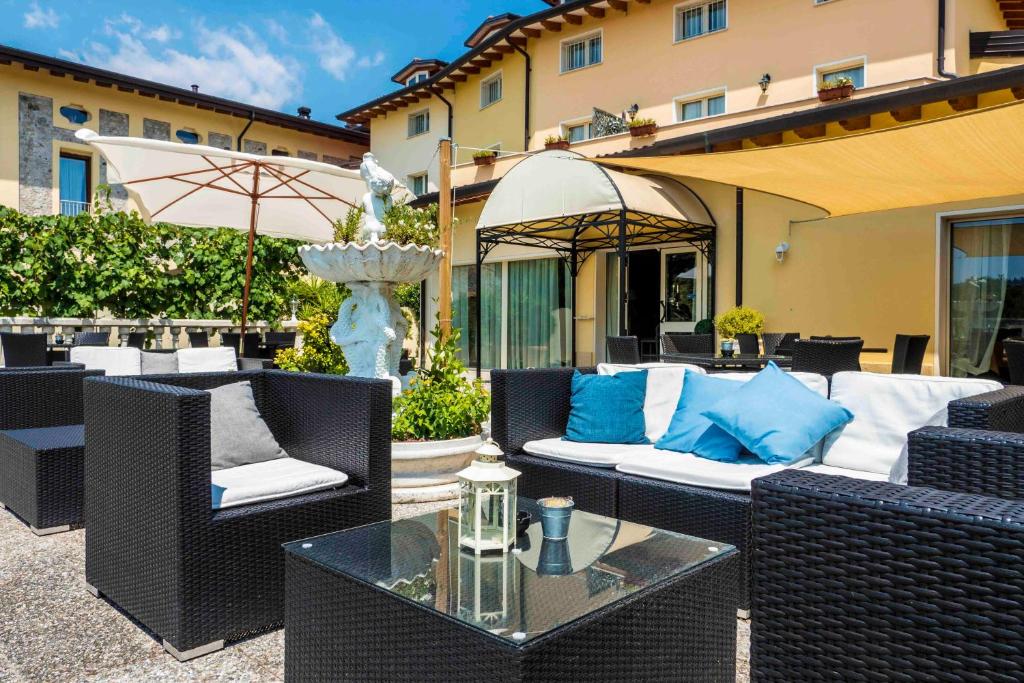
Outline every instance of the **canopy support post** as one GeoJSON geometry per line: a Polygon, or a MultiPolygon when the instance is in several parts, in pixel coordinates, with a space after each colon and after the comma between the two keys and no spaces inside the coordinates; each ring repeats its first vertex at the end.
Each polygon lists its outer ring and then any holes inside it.
{"type": "Polygon", "coordinates": [[[571,363],[572,367],[577,367],[577,288],[578,260],[577,238],[574,233],[571,250],[571,263],[570,267],[571,283],[571,304],[570,321],[571,349],[571,363]]]}
{"type": "Polygon", "coordinates": [[[619,280],[618,290],[619,298],[619,317],[618,324],[620,336],[625,336],[628,332],[626,316],[627,316],[627,286],[626,279],[628,254],[627,249],[627,229],[625,211],[620,213],[618,229],[618,247],[617,245],[619,280]]]}
{"type": "Polygon", "coordinates": [[[482,288],[482,268],[484,257],[482,250],[481,239],[478,230],[475,235],[476,251],[475,284],[476,290],[476,297],[474,302],[475,316],[475,338],[474,343],[476,355],[475,368],[477,378],[481,378],[482,366],[482,299],[483,295],[482,288]]]}
{"type": "Polygon", "coordinates": [[[250,225],[248,235],[245,279],[243,295],[243,304],[239,350],[239,355],[245,357],[245,333],[247,328],[252,276],[252,267],[259,196],[259,185],[260,167],[258,163],[253,165],[253,189],[251,195],[250,225]]]}
{"type": "Polygon", "coordinates": [[[741,187],[736,187],[736,279],[735,306],[742,306],[743,296],[743,263],[744,241],[744,189],[741,187]]]}

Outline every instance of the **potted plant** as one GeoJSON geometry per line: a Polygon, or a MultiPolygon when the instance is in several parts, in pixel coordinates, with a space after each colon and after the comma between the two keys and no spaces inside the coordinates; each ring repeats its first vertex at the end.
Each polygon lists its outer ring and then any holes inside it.
{"type": "Polygon", "coordinates": [[[658,124],[653,118],[635,118],[628,123],[630,133],[632,137],[642,137],[654,135],[658,129],[658,124]]]}
{"type": "Polygon", "coordinates": [[[561,135],[550,135],[546,137],[544,142],[546,150],[558,149],[561,150],[568,150],[570,147],[570,143],[567,138],[561,135]]]}
{"type": "Polygon", "coordinates": [[[460,331],[456,327],[444,338],[438,321],[432,332],[435,341],[425,363],[411,382],[409,388],[394,399],[392,425],[392,500],[397,503],[441,500],[458,497],[457,473],[469,464],[475,450],[481,446],[483,426],[490,413],[490,396],[479,379],[472,381],[466,378],[466,368],[458,357],[460,331]]]}
{"type": "Polygon", "coordinates": [[[498,155],[496,151],[492,150],[479,150],[473,154],[473,161],[478,166],[489,166],[494,164],[498,155]]]}
{"type": "Polygon", "coordinates": [[[856,89],[852,79],[846,75],[826,78],[819,87],[818,94],[820,102],[827,102],[850,97],[856,89]]]}
{"type": "Polygon", "coordinates": [[[719,334],[723,355],[731,356],[733,349],[737,346],[736,341],[737,337],[742,334],[750,334],[757,335],[765,330],[765,318],[762,313],[752,308],[741,306],[737,306],[717,316],[714,320],[714,326],[719,334]]]}

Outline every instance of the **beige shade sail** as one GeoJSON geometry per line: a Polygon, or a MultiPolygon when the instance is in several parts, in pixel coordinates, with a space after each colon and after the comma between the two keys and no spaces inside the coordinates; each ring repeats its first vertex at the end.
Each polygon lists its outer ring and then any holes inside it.
{"type": "Polygon", "coordinates": [[[703,155],[594,159],[597,163],[636,171],[712,181],[784,197],[815,206],[834,217],[901,208],[1007,196],[1024,193],[1024,100],[888,129],[802,143],[703,155]]]}

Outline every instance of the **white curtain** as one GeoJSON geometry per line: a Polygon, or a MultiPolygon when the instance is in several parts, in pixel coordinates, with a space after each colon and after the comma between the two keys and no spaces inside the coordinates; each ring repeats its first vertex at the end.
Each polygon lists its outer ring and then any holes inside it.
{"type": "Polygon", "coordinates": [[[570,314],[571,279],[565,265],[559,258],[509,262],[509,304],[508,367],[513,368],[536,368],[565,366],[570,364],[571,345],[570,314]]]}

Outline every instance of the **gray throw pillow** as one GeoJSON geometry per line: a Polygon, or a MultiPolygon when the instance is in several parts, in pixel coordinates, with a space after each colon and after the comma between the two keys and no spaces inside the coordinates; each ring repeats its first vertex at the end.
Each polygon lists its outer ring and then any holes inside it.
{"type": "Polygon", "coordinates": [[[208,390],[210,397],[211,469],[217,470],[272,460],[287,456],[260,415],[249,380],[225,385],[208,390]]]}
{"type": "Polygon", "coordinates": [[[178,368],[177,357],[175,353],[163,353],[147,352],[143,351],[141,354],[141,372],[143,375],[160,374],[172,374],[178,372],[178,368]]]}

